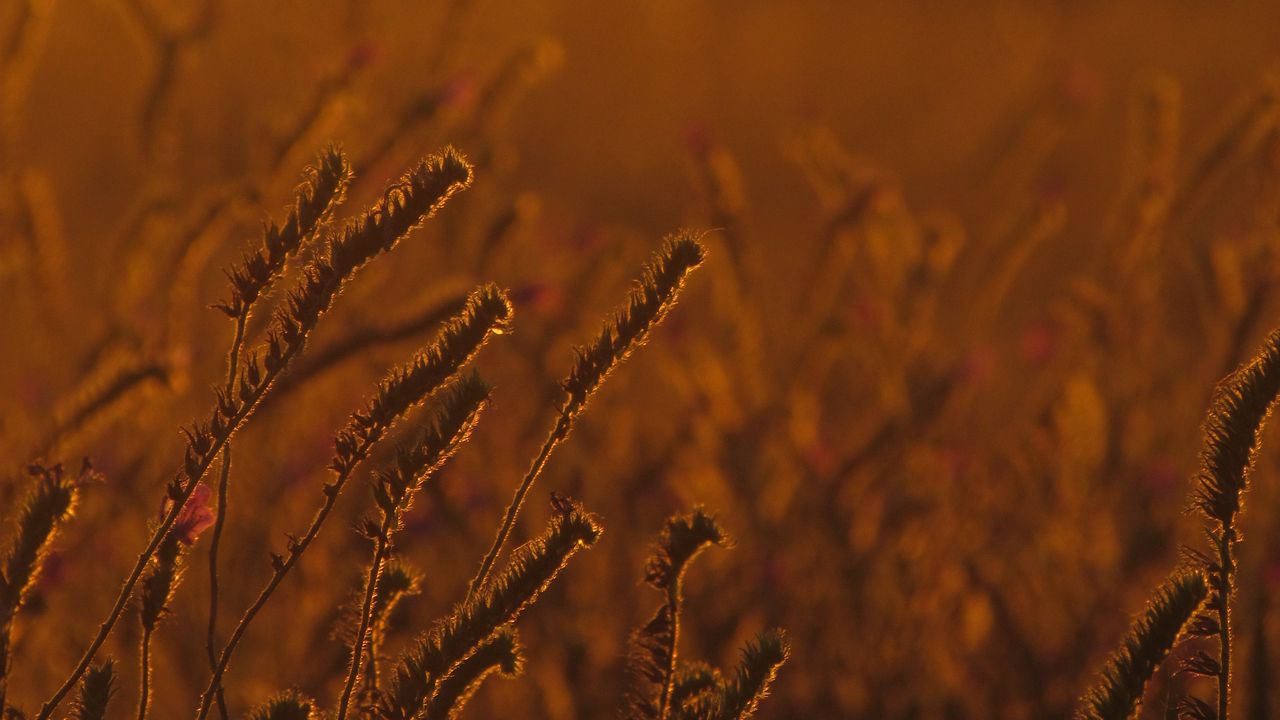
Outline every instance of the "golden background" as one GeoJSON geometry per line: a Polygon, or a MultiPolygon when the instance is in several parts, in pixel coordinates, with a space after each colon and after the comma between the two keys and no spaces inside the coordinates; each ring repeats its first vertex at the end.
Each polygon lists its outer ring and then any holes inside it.
{"type": "MultiPolygon", "coordinates": [[[[681,227],[705,228],[712,254],[665,325],[605,386],[537,487],[516,539],[543,527],[548,489],[569,493],[603,516],[606,533],[519,623],[529,659],[523,677],[486,683],[465,713],[472,717],[611,718],[622,694],[627,636],[659,599],[640,583],[649,542],[667,516],[700,503],[716,511],[738,546],[702,557],[687,582],[683,652],[730,667],[743,640],[768,625],[787,628],[794,650],[759,718],[1065,718],[1144,599],[1199,531],[1184,512],[1209,391],[1276,324],[1280,201],[1280,6],[1265,3],[405,2],[6,0],[0,9],[0,508],[13,508],[28,460],[92,458],[107,482],[87,490],[20,625],[10,701],[32,708],[65,676],[110,603],[182,456],[178,427],[207,412],[231,335],[225,317],[206,307],[227,295],[223,273],[288,201],[302,169],[331,140],[345,147],[357,172],[345,213],[361,208],[416,158],[451,143],[477,163],[475,186],[346,291],[296,372],[238,436],[223,560],[223,633],[269,572],[266,551],[306,525],[319,501],[334,434],[384,373],[427,340],[443,309],[481,280],[511,288],[516,328],[479,359],[497,394],[476,434],[410,516],[401,552],[426,573],[424,589],[393,618],[397,649],[460,598],[516,483],[554,417],[558,380],[663,236],[681,227]],[[346,341],[362,352],[332,359],[346,341]]],[[[247,639],[226,680],[235,716],[279,688],[298,687],[330,705],[346,664],[337,608],[357,589],[369,549],[348,524],[370,506],[363,478],[343,496],[340,512],[247,639]]],[[[1246,515],[1237,621],[1240,713],[1264,713],[1280,635],[1277,458],[1264,447],[1246,515]]],[[[204,685],[205,545],[200,545],[156,643],[155,718],[185,717],[204,685]]],[[[137,620],[128,612],[105,649],[121,662],[120,718],[133,707],[137,620]]],[[[1149,697],[1151,718],[1163,711],[1167,671],[1149,697]]]]}

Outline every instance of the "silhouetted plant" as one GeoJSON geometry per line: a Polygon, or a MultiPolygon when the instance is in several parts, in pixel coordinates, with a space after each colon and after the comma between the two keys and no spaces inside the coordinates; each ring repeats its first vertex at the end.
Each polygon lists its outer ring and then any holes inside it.
{"type": "MultiPolygon", "coordinates": [[[[659,715],[704,717],[748,707],[762,673],[716,669],[676,651],[695,645],[719,661],[762,616],[787,626],[806,667],[783,677],[776,717],[1067,717],[1117,611],[1159,568],[1186,523],[1174,518],[1192,427],[1214,379],[1234,371],[1277,308],[1280,106],[1275,78],[1232,80],[1265,46],[1216,13],[1182,8],[1164,24],[1207,21],[1198,31],[1241,40],[1223,72],[1136,73],[1093,49],[1030,64],[1013,92],[952,82],[951,72],[926,81],[947,121],[905,128],[927,146],[939,128],[966,150],[937,158],[921,209],[909,187],[921,179],[878,130],[901,113],[828,127],[804,120],[780,142],[794,169],[777,167],[776,109],[727,117],[713,102],[685,133],[689,193],[657,145],[598,147],[598,114],[542,109],[510,138],[504,134],[511,100],[555,64],[557,42],[521,36],[550,28],[573,50],[567,90],[602,59],[635,86],[608,95],[623,104],[644,100],[673,58],[639,52],[673,27],[822,64],[849,58],[815,35],[816,42],[775,42],[779,30],[813,32],[833,11],[811,2],[777,11],[669,9],[608,34],[624,50],[583,61],[600,12],[540,13],[527,27],[503,27],[470,2],[308,4],[308,21],[282,24],[255,3],[101,0],[0,2],[0,452],[19,465],[30,459],[92,455],[111,471],[111,495],[78,504],[84,527],[61,525],[5,630],[5,720],[48,698],[98,633],[54,720],[96,677],[94,665],[110,650],[130,704],[139,680],[155,690],[150,715],[181,716],[213,672],[234,622],[308,533],[329,526],[270,592],[212,687],[221,718],[242,717],[268,682],[294,683],[314,697],[303,713],[376,717],[377,702],[393,684],[402,635],[435,627],[425,620],[458,589],[483,597],[510,550],[540,531],[523,500],[545,471],[609,520],[583,575],[541,599],[546,607],[480,641],[439,684],[421,713],[605,717],[620,693],[616,644],[627,637],[620,618],[655,616],[646,592],[608,595],[644,529],[675,504],[711,498],[734,522],[749,555],[703,608],[676,600],[649,651],[655,683],[637,683],[659,715]],[[323,468],[350,409],[370,413],[382,373],[462,312],[474,283],[500,279],[527,327],[482,362],[498,387],[472,447],[462,447],[452,469],[398,483],[415,499],[383,533],[378,501],[323,468]],[[429,241],[336,293],[305,346],[272,371],[269,335],[290,332],[271,311],[316,272],[346,223],[335,223],[344,196],[376,199],[389,171],[436,137],[466,146],[485,188],[454,208],[429,241]],[[580,333],[581,308],[607,304],[628,270],[617,264],[655,222],[675,215],[717,230],[706,242],[716,261],[698,279],[699,304],[651,333],[661,341],[597,423],[565,419],[595,401],[590,381],[556,387],[556,349],[580,333]],[[183,519],[150,537],[172,431],[195,408],[225,403],[221,448],[195,453],[198,483],[180,467],[169,512],[209,497],[208,617],[203,619],[201,549],[173,541],[183,519]],[[522,653],[536,676],[464,703],[483,678],[517,670],[522,653]],[[350,134],[354,160],[324,149],[292,190],[296,169],[326,136],[350,134]],[[121,554],[149,548],[111,614],[121,554]]],[[[1277,467],[1272,447],[1238,467],[1258,408],[1242,398],[1214,441],[1226,451],[1194,501],[1212,534],[1207,549],[1185,551],[1208,596],[1182,627],[1181,638],[1155,672],[1149,652],[1165,644],[1121,645],[1107,711],[1122,715],[1269,718],[1276,684],[1274,483],[1256,483],[1251,501],[1264,510],[1244,518],[1244,481],[1277,467]]],[[[406,410],[345,476],[374,482],[399,467],[466,368],[406,410]]],[[[1024,10],[1002,18],[1019,38],[1042,38],[1057,9],[1024,10]]],[[[26,480],[0,473],[0,514],[17,517],[26,480]]],[[[910,27],[945,40],[973,29],[943,22],[932,30],[873,16],[869,29],[910,27]]],[[[623,129],[661,143],[670,123],[643,113],[623,129]]],[[[822,106],[820,73],[796,89],[822,106]]],[[[896,96],[922,89],[915,77],[879,89],[896,96]]],[[[1104,13],[1072,13],[1072,27],[1086,32],[1104,13]]]]}
{"type": "Polygon", "coordinates": [[[172,530],[159,547],[140,583],[140,619],[142,630],[140,657],[140,687],[137,720],[145,720],[151,698],[151,672],[150,651],[153,634],[162,618],[169,613],[169,604],[186,570],[185,549],[194,543],[202,532],[215,523],[214,512],[207,506],[212,491],[202,482],[188,500],[172,530]]]}
{"type": "Polygon", "coordinates": [[[1183,632],[1196,636],[1217,638],[1219,649],[1217,658],[1201,650],[1183,659],[1180,670],[1216,679],[1218,689],[1216,706],[1193,696],[1181,697],[1173,708],[1179,717],[1195,720],[1228,720],[1230,705],[1232,643],[1230,610],[1235,588],[1237,521],[1259,446],[1262,429],[1280,393],[1280,331],[1272,331],[1257,354],[1219,384],[1215,391],[1203,427],[1204,439],[1192,502],[1208,523],[1206,534],[1212,547],[1212,554],[1184,547],[1184,554],[1198,570],[1177,575],[1157,591],[1147,608],[1104,671],[1102,681],[1086,695],[1077,717],[1115,719],[1136,717],[1146,684],[1183,632]]]}
{"type": "Polygon", "coordinates": [[[480,643],[466,659],[457,664],[439,684],[426,710],[425,717],[433,720],[458,717],[467,701],[488,675],[498,673],[504,677],[513,677],[521,673],[523,661],[517,633],[513,628],[505,627],[497,630],[488,638],[480,643]]]}
{"type": "Polygon", "coordinates": [[[666,596],[652,619],[632,636],[630,657],[628,663],[632,684],[627,693],[625,717],[629,720],[666,720],[670,718],[691,718],[725,720],[744,720],[752,715],[789,654],[789,647],[781,630],[770,630],[762,633],[742,650],[742,660],[732,680],[726,682],[719,672],[700,662],[681,667],[679,660],[680,616],[683,576],[690,561],[704,549],[713,545],[728,546],[730,541],[715,519],[697,507],[690,515],[673,517],[668,520],[645,567],[645,581],[666,596]]]}
{"type": "Polygon", "coordinates": [[[1280,392],[1280,331],[1274,331],[1268,336],[1259,352],[1220,384],[1216,390],[1204,426],[1204,442],[1194,498],[1195,504],[1208,523],[1206,531],[1214,555],[1202,556],[1202,565],[1210,577],[1210,606],[1216,614],[1216,627],[1207,620],[1199,626],[1218,637],[1219,654],[1216,660],[1210,658],[1188,665],[1188,671],[1217,678],[1218,690],[1216,717],[1225,720],[1229,717],[1232,670],[1232,639],[1231,606],[1235,590],[1236,563],[1235,552],[1239,537],[1237,518],[1243,506],[1243,495],[1254,466],[1262,430],[1280,392]]]}
{"type": "MultiPolygon", "coordinates": [[[[364,668],[361,673],[361,687],[358,695],[362,707],[371,707],[380,686],[379,668],[384,659],[380,653],[387,632],[390,615],[404,598],[421,592],[422,575],[402,560],[393,557],[385,562],[378,579],[377,591],[369,615],[364,668]]],[[[347,640],[354,642],[354,630],[347,640]]],[[[362,611],[357,606],[354,611],[362,611]]]]}
{"type": "Polygon", "coordinates": [[[588,400],[618,364],[647,340],[650,330],[660,323],[673,306],[688,274],[702,263],[705,257],[705,248],[690,234],[683,234],[667,241],[645,268],[641,277],[624,304],[604,326],[594,343],[576,350],[575,364],[561,385],[567,396],[560,406],[560,415],[516,491],[505,513],[497,535],[468,589],[468,598],[473,597],[483,588],[496,561],[511,532],[525,497],[542,471],[555,448],[567,438],[577,417],[585,410],[588,400]]]}
{"type": "Polygon", "coordinates": [[[412,506],[415,494],[421,487],[466,440],[482,409],[489,399],[490,387],[474,374],[459,380],[449,388],[434,419],[417,443],[398,452],[393,467],[378,474],[374,481],[373,492],[382,520],[366,519],[361,531],[375,546],[352,650],[349,672],[340,701],[338,713],[339,720],[346,717],[349,702],[363,667],[363,654],[379,593],[380,578],[392,547],[392,535],[399,529],[403,516],[412,506]]]}
{"type": "Polygon", "coordinates": [[[316,720],[320,716],[312,700],[298,693],[290,691],[277,695],[253,711],[249,716],[249,720],[316,720]]]}
{"type": "MultiPolygon", "coordinates": [[[[276,312],[274,325],[260,354],[252,352],[243,363],[234,392],[220,392],[209,422],[184,430],[188,440],[180,472],[167,488],[173,507],[154,531],[123,586],[111,611],[70,676],[42,707],[38,718],[47,720],[88,667],[117,620],[143,571],[177,521],[179,513],[233,433],[244,423],[277,378],[301,350],[307,338],[347,281],[372,258],[393,248],[398,241],[436,211],[453,194],[471,184],[471,168],[457,152],[448,149],[440,155],[427,158],[390,188],[380,201],[327,242],[325,249],[307,268],[298,287],[290,293],[283,308],[276,312]]],[[[208,711],[208,697],[202,703],[202,718],[208,711]]],[[[218,670],[214,672],[214,688],[220,679],[218,670]]]]}
{"type": "MultiPolygon", "coordinates": [[[[649,686],[645,691],[638,689],[629,695],[630,717],[637,718],[664,719],[670,716],[675,679],[679,638],[683,575],[689,562],[704,549],[712,545],[726,546],[729,541],[714,519],[698,507],[690,516],[675,516],[668,521],[646,566],[645,579],[652,587],[665,593],[666,599],[649,622],[633,636],[630,669],[635,683],[649,686]]],[[[682,695],[692,693],[692,688],[686,683],[682,695]]]]}
{"type": "Polygon", "coordinates": [[[571,508],[553,518],[544,534],[514,551],[507,567],[482,592],[458,605],[450,616],[440,621],[397,662],[392,687],[381,694],[376,707],[377,716],[383,720],[411,720],[432,704],[442,688],[448,688],[454,705],[442,706],[448,698],[436,705],[436,712],[449,712],[467,697],[456,688],[473,684],[467,677],[455,677],[462,670],[479,681],[485,673],[476,674],[480,668],[464,667],[462,663],[499,629],[515,621],[555,578],[579,549],[593,545],[603,531],[598,519],[581,509],[571,508]]]}
{"type": "Polygon", "coordinates": [[[353,414],[347,426],[335,439],[335,456],[329,467],[335,474],[334,479],[323,486],[324,500],[313,521],[301,537],[290,537],[286,555],[272,554],[273,575],[256,599],[245,612],[220,654],[208,687],[202,697],[199,717],[204,718],[232,655],[248,627],[320,532],[347,481],[389,429],[408,412],[421,403],[471,360],[491,335],[503,332],[510,320],[511,308],[503,292],[493,286],[485,286],[474,292],[461,313],[443,327],[429,347],[382,382],[366,409],[353,414]]]}
{"type": "Polygon", "coordinates": [[[733,679],[722,683],[713,689],[692,695],[673,717],[695,720],[744,720],[754,714],[776,677],[777,671],[790,656],[790,646],[781,630],[773,629],[762,632],[744,648],[733,679]]]}
{"type": "Polygon", "coordinates": [[[109,702],[117,690],[115,684],[114,665],[110,659],[91,668],[82,678],[77,698],[72,704],[72,720],[105,720],[109,702]]]}
{"type": "Polygon", "coordinates": [[[1192,618],[1201,609],[1208,594],[1206,579],[1198,572],[1176,574],[1157,590],[1145,611],[1136,621],[1124,639],[1120,648],[1108,663],[1097,685],[1086,694],[1083,707],[1076,717],[1089,720],[1123,720],[1136,716],[1141,705],[1146,685],[1175,644],[1184,634],[1192,618]]]}
{"type": "Polygon", "coordinates": [[[49,546],[59,526],[73,513],[80,485],[92,476],[92,470],[86,460],[77,479],[65,475],[60,464],[50,467],[34,464],[27,469],[35,482],[16,518],[14,531],[0,566],[0,714],[7,709],[5,700],[12,660],[10,653],[10,640],[16,618],[40,572],[49,546]]]}
{"type": "MultiPolygon", "coordinates": [[[[384,382],[367,410],[354,414],[350,426],[336,438],[337,455],[331,466],[337,478],[324,486],[324,501],[314,520],[302,537],[290,541],[288,557],[272,554],[274,574],[253,605],[248,609],[223,650],[209,688],[214,688],[240,638],[292,567],[297,563],[321,529],[346,481],[392,424],[409,409],[420,402],[460,369],[478,350],[488,336],[504,327],[510,312],[504,296],[494,288],[482,288],[459,317],[446,326],[434,345],[384,382]]],[[[431,442],[452,444],[421,445],[399,456],[396,469],[388,472],[408,483],[416,471],[437,467],[465,436],[488,392],[482,382],[473,376],[450,396],[438,427],[427,432],[431,442]],[[459,435],[443,438],[438,434],[447,430],[459,435]]],[[[362,614],[362,624],[368,625],[368,615],[362,614]]],[[[203,710],[207,712],[207,698],[203,710]]]]}
{"type": "MultiPolygon", "coordinates": [[[[210,419],[185,428],[184,458],[146,543],[116,602],[69,677],[42,706],[39,717],[47,720],[74,687],[81,687],[72,711],[79,718],[103,718],[114,687],[113,664],[92,665],[96,654],[113,629],[127,600],[137,591],[140,627],[138,720],[149,717],[153,690],[152,643],[187,572],[187,552],[204,530],[213,527],[209,564],[209,618],[205,634],[210,673],[196,713],[203,720],[215,704],[225,719],[225,671],[250,626],[318,536],[348,481],[393,429],[424,403],[435,404],[413,439],[399,447],[370,483],[377,516],[360,520],[355,529],[374,546],[354,616],[346,678],[336,706],[336,720],[352,715],[379,720],[454,719],[487,676],[519,674],[524,660],[514,623],[557,577],[577,551],[596,544],[603,530],[600,520],[575,500],[552,493],[553,515],[543,535],[515,549],[503,570],[492,572],[533,483],[606,377],[645,340],[673,307],[688,274],[703,262],[704,247],[688,232],[668,240],[649,263],[621,309],[609,319],[592,345],[578,349],[573,367],[561,386],[565,394],[556,423],[502,518],[498,533],[462,600],[397,659],[389,672],[378,672],[391,609],[420,588],[421,576],[396,558],[399,531],[419,492],[469,437],[492,393],[477,373],[463,373],[490,337],[508,332],[514,310],[505,291],[493,285],[478,286],[421,352],[390,373],[337,434],[319,509],[302,535],[289,535],[285,554],[270,553],[271,576],[216,653],[220,579],[218,551],[227,519],[233,438],[293,362],[346,283],[371,259],[386,252],[472,179],[471,166],[452,149],[426,159],[390,188],[373,207],[331,234],[302,270],[297,286],[279,303],[260,349],[246,350],[250,317],[292,260],[321,232],[350,183],[351,170],[340,150],[330,148],[308,172],[282,225],[267,224],[262,247],[228,272],[232,293],[218,308],[234,321],[226,381],[217,387],[210,419]],[[222,466],[216,492],[203,480],[218,458],[222,466]]],[[[667,592],[667,601],[636,641],[648,654],[647,674],[656,685],[651,717],[746,718],[752,713],[788,652],[780,632],[764,633],[744,650],[742,665],[730,681],[705,667],[677,665],[682,575],[687,564],[704,546],[728,543],[715,521],[699,508],[691,517],[671,519],[645,572],[651,585],[667,592]]],[[[87,463],[78,480],[64,479],[60,466],[31,468],[40,479],[18,521],[19,529],[3,569],[0,682],[7,679],[9,631],[57,525],[70,514],[79,486],[89,474],[87,463]]],[[[249,714],[253,720],[308,720],[322,716],[313,700],[289,691],[273,698],[249,714]]]]}
{"type": "MultiPolygon", "coordinates": [[[[307,169],[305,180],[295,193],[295,201],[283,225],[266,224],[262,246],[259,250],[245,254],[241,264],[226,272],[232,287],[231,299],[215,306],[227,314],[235,323],[233,338],[228,355],[228,374],[222,393],[230,395],[234,390],[248,320],[257,301],[285,271],[287,262],[295,256],[303,246],[311,242],[344,198],[352,173],[346,158],[339,149],[332,147],[322,152],[315,167],[307,169]]],[[[219,594],[218,575],[218,552],[226,513],[231,464],[231,446],[229,441],[222,452],[222,471],[219,479],[217,508],[209,556],[209,621],[206,634],[206,651],[211,671],[217,666],[215,652],[219,594]]],[[[228,717],[220,687],[217,694],[219,709],[224,720],[228,717]]]]}

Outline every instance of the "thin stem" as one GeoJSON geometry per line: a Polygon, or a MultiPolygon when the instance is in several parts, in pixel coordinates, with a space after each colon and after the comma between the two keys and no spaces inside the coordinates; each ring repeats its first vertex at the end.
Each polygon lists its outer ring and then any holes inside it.
{"type": "Polygon", "coordinates": [[[368,648],[366,665],[362,679],[362,693],[370,695],[379,689],[377,672],[379,640],[380,633],[377,628],[371,628],[367,642],[368,648]]]}
{"type": "Polygon", "coordinates": [[[1220,569],[1219,574],[1219,595],[1218,611],[1220,650],[1218,684],[1218,720],[1229,720],[1231,657],[1231,630],[1229,605],[1233,587],[1233,575],[1234,565],[1232,547],[1235,537],[1234,528],[1224,523],[1218,544],[1220,569]]]}
{"type": "MultiPolygon", "coordinates": [[[[209,684],[201,698],[198,716],[202,720],[207,716],[211,693],[218,685],[237,646],[254,618],[317,536],[351,475],[368,457],[371,450],[404,415],[447,382],[478,352],[490,334],[499,332],[510,312],[510,306],[500,292],[490,287],[477,295],[477,306],[462,319],[448,326],[431,348],[395,374],[382,385],[366,411],[355,413],[347,430],[342,431],[335,442],[337,453],[331,466],[337,477],[323,485],[324,501],[301,540],[290,535],[287,557],[272,554],[274,573],[257,598],[245,612],[223,650],[212,672],[209,684]],[[479,307],[487,304],[488,311],[479,307]]],[[[478,378],[461,383],[472,392],[483,392],[482,402],[487,398],[488,388],[478,378]]]]}
{"type": "Polygon", "coordinates": [[[377,585],[389,547],[388,538],[397,516],[396,511],[386,513],[376,545],[373,561],[371,565],[361,612],[361,617],[353,647],[350,667],[340,702],[337,720],[345,720],[352,692],[359,677],[365,641],[371,622],[373,603],[377,593],[377,585]]]}
{"type": "MultiPolygon", "coordinates": [[[[440,156],[430,156],[409,173],[358,221],[348,225],[340,236],[331,241],[325,257],[317,261],[278,316],[277,331],[268,341],[265,373],[252,363],[246,370],[247,380],[240,384],[241,403],[233,411],[220,400],[208,429],[197,426],[188,444],[184,467],[169,488],[173,506],[152,536],[121,591],[112,610],[72,675],[44,706],[36,720],[47,720],[87,669],[119,617],[141,575],[218,454],[303,347],[320,319],[329,309],[343,285],[373,258],[392,249],[400,240],[438,210],[456,192],[471,185],[472,167],[451,149],[440,156]]],[[[201,717],[207,714],[212,688],[205,695],[201,717]]],[[[336,491],[327,500],[325,514],[331,507],[336,491]]],[[[297,558],[297,545],[293,546],[290,561],[297,558]]],[[[220,665],[225,668],[226,650],[220,665]]]]}
{"type": "Polygon", "coordinates": [[[500,553],[511,533],[515,522],[527,494],[542,471],[555,448],[568,436],[572,423],[571,416],[563,413],[548,436],[526,474],[523,478],[510,504],[506,510],[501,527],[477,574],[470,583],[464,604],[472,601],[485,585],[500,553]]]}
{"type": "Polygon", "coordinates": [[[0,712],[4,711],[7,706],[5,705],[7,694],[8,681],[10,637],[14,617],[10,616],[0,621],[0,712]]]}
{"type": "Polygon", "coordinates": [[[671,696],[673,688],[678,645],[679,627],[680,577],[676,577],[667,589],[667,609],[670,616],[671,629],[665,655],[667,666],[662,668],[664,678],[659,700],[659,720],[667,720],[670,714],[671,696]]]}
{"type": "Polygon", "coordinates": [[[202,720],[207,717],[212,698],[228,666],[231,657],[253,620],[269,600],[285,577],[296,564],[320,531],[325,521],[335,505],[342,488],[372,447],[381,437],[381,433],[374,433],[358,447],[354,455],[358,460],[349,464],[335,479],[324,488],[325,500],[302,538],[295,541],[291,540],[287,557],[276,556],[274,572],[271,578],[255,600],[246,610],[220,653],[209,682],[202,694],[197,717],[202,720]]]}
{"type": "Polygon", "coordinates": [[[141,643],[140,676],[140,692],[137,716],[137,720],[146,720],[150,696],[150,679],[151,675],[150,656],[150,648],[153,629],[144,626],[141,643]]]}
{"type": "MultiPolygon", "coordinates": [[[[209,555],[209,616],[206,641],[206,650],[211,671],[216,663],[215,644],[219,593],[218,572],[218,556],[221,537],[226,518],[226,510],[232,458],[230,442],[222,452],[222,470],[218,487],[218,499],[209,555]]],[[[228,372],[226,384],[227,393],[232,391],[238,370],[239,358],[243,348],[246,327],[250,308],[246,307],[237,317],[232,344],[228,353],[228,372]]],[[[220,717],[224,720],[228,719],[223,689],[220,685],[216,691],[220,717]]]]}
{"type": "MultiPolygon", "coordinates": [[[[228,485],[231,463],[231,445],[227,444],[222,452],[222,470],[218,488],[218,500],[209,556],[210,593],[209,604],[209,617],[206,642],[206,649],[211,671],[216,664],[215,646],[219,588],[218,581],[218,555],[219,543],[226,517],[226,505],[228,494],[228,485]]],[[[222,686],[218,686],[216,693],[220,715],[223,720],[228,719],[222,686]]]]}
{"type": "Polygon", "coordinates": [[[256,387],[248,399],[228,422],[225,432],[213,438],[210,451],[199,460],[195,469],[180,497],[176,499],[167,515],[153,533],[147,545],[139,556],[134,567],[124,583],[110,612],[74,670],[64,683],[42,707],[36,720],[49,720],[54,711],[87,670],[97,652],[105,642],[128,602],[133,590],[154,554],[173,526],[182,510],[215,459],[225,447],[234,433],[245,421],[290,361],[302,349],[302,343],[289,345],[282,355],[281,362],[273,369],[266,370],[262,384],[256,387]]]}
{"type": "Polygon", "coordinates": [[[500,530],[480,569],[469,585],[466,601],[474,599],[487,581],[498,556],[507,540],[526,496],[555,448],[567,438],[575,418],[584,411],[590,398],[614,369],[628,357],[631,352],[645,342],[652,328],[662,320],[674,304],[687,275],[704,261],[705,250],[694,237],[686,234],[669,240],[645,267],[640,281],[632,290],[622,308],[613,314],[592,344],[578,349],[576,362],[560,387],[567,393],[555,426],[519,486],[511,503],[506,510],[500,530]]]}

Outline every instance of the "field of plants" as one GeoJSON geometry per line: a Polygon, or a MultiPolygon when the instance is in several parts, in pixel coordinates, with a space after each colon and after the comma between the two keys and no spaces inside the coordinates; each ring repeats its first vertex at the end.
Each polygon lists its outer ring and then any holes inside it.
{"type": "Polygon", "coordinates": [[[519,2],[484,0],[5,0],[0,3],[0,719],[250,718],[254,720],[878,718],[1164,718],[1266,720],[1280,717],[1280,440],[1266,425],[1280,385],[1280,5],[1144,2],[519,2]]]}

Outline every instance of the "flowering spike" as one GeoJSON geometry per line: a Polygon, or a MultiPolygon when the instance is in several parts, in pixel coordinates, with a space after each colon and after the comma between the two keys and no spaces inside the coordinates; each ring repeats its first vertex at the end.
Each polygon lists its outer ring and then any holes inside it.
{"type": "Polygon", "coordinates": [[[1123,720],[1133,717],[1140,706],[1147,682],[1186,629],[1190,620],[1198,611],[1208,594],[1208,586],[1201,572],[1188,572],[1173,576],[1158,589],[1141,617],[1136,620],[1118,651],[1112,656],[1098,682],[1085,696],[1076,717],[1080,720],[1123,720]]]}

